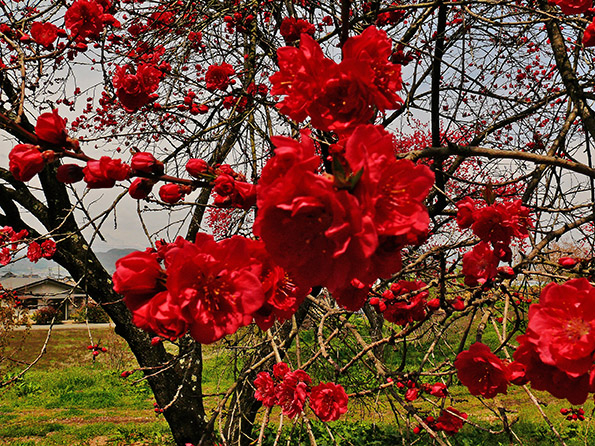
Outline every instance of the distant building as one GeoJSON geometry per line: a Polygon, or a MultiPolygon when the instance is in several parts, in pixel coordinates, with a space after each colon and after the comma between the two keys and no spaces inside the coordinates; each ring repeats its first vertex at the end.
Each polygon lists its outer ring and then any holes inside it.
{"type": "Polygon", "coordinates": [[[6,290],[12,291],[22,302],[24,307],[34,311],[46,307],[54,307],[60,309],[63,321],[71,318],[72,313],[83,306],[85,302],[86,294],[83,290],[79,288],[70,279],[57,279],[36,275],[18,276],[12,273],[6,273],[0,277],[0,284],[6,290]]]}

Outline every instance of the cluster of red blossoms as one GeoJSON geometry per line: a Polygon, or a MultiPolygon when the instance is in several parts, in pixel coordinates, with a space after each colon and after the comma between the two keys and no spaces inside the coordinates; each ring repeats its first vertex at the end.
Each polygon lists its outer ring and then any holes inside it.
{"type": "Polygon", "coordinates": [[[356,125],[367,123],[374,117],[376,110],[381,111],[397,108],[400,104],[401,100],[395,92],[401,89],[401,66],[393,63],[389,60],[392,53],[392,43],[385,32],[371,26],[358,36],[349,38],[342,47],[343,59],[339,64],[325,57],[318,43],[308,34],[302,32],[299,47],[283,47],[278,50],[278,60],[280,71],[270,77],[273,95],[287,95],[278,105],[282,113],[297,121],[302,121],[310,116],[312,126],[325,131],[343,132],[356,125]]]}
{"type": "Polygon", "coordinates": [[[454,364],[457,370],[459,379],[462,384],[466,386],[472,395],[480,395],[488,398],[492,398],[498,394],[506,394],[508,385],[511,380],[515,383],[522,383],[522,377],[520,380],[517,367],[507,364],[493,353],[491,351],[489,347],[482,343],[477,342],[470,346],[469,350],[462,351],[457,357],[454,364]]]}
{"type": "Polygon", "coordinates": [[[188,331],[200,343],[208,344],[236,331],[254,320],[262,330],[268,329],[276,319],[285,320],[295,312],[309,290],[294,285],[283,269],[272,263],[261,242],[238,236],[218,242],[210,235],[199,233],[194,244],[179,237],[174,244],[159,243],[156,250],[150,249],[144,252],[134,252],[118,260],[113,278],[115,291],[124,295],[124,301],[133,314],[134,324],[167,339],[176,339],[188,331]]]}
{"type": "Polygon", "coordinates": [[[367,297],[369,286],[379,277],[389,277],[401,268],[401,250],[405,245],[420,243],[425,238],[429,223],[428,211],[422,203],[433,184],[434,176],[427,166],[415,164],[408,160],[395,160],[393,136],[380,126],[360,125],[329,148],[333,159],[333,175],[316,173],[320,163],[309,134],[304,131],[300,142],[284,137],[272,138],[276,153],[264,167],[257,188],[258,212],[253,232],[262,239],[273,260],[286,269],[296,281],[304,287],[326,286],[338,303],[352,311],[362,307],[367,297]]]}
{"type": "Polygon", "coordinates": [[[519,345],[513,356],[514,361],[507,364],[490,351],[489,347],[480,343],[476,343],[458,355],[455,364],[461,383],[467,387],[471,394],[491,398],[500,393],[506,393],[509,384],[523,385],[529,382],[534,389],[547,391],[557,398],[565,398],[572,404],[581,404],[585,402],[589,393],[595,392],[595,367],[593,363],[595,352],[595,289],[586,278],[570,280],[561,285],[553,283],[545,287],[542,291],[539,304],[532,304],[529,309],[527,332],[517,338],[519,345]]]}
{"type": "Polygon", "coordinates": [[[593,363],[595,352],[595,289],[586,278],[568,280],[565,284],[551,283],[542,290],[539,303],[530,305],[528,316],[528,325],[526,334],[518,337],[519,346],[513,356],[514,361],[511,365],[515,366],[523,380],[530,383],[534,389],[547,391],[557,398],[565,398],[572,404],[583,404],[591,392],[595,392],[595,367],[593,363]]]}
{"type": "Polygon", "coordinates": [[[22,243],[28,244],[27,257],[31,262],[35,263],[42,258],[52,258],[56,251],[56,243],[51,239],[44,240],[41,244],[36,241],[26,241],[29,234],[26,229],[16,232],[12,227],[6,226],[0,229],[0,265],[6,265],[10,263],[15,252],[19,250],[22,243]]]}
{"type": "MultiPolygon", "coordinates": [[[[137,152],[133,154],[129,165],[119,159],[103,156],[96,160],[81,153],[78,141],[71,139],[66,132],[66,121],[58,115],[57,109],[39,116],[35,129],[36,136],[43,146],[31,144],[17,144],[9,154],[9,168],[14,178],[20,181],[28,181],[41,172],[47,163],[54,162],[57,158],[70,157],[87,161],[85,167],[71,163],[60,165],[57,170],[57,179],[62,182],[68,184],[84,181],[88,188],[112,188],[117,182],[128,180],[136,176],[129,187],[129,194],[136,199],[144,199],[149,195],[153,186],[164,173],[164,164],[148,152],[137,152]]],[[[159,191],[159,196],[165,203],[175,204],[194,189],[194,181],[203,180],[211,184],[215,195],[214,204],[219,207],[248,209],[256,204],[256,186],[248,183],[243,175],[236,172],[228,165],[209,166],[204,160],[192,158],[187,161],[186,170],[195,180],[183,180],[188,184],[169,183],[162,185],[159,191]]]]}
{"type": "MultiPolygon", "coordinates": [[[[441,431],[448,435],[453,435],[459,432],[468,417],[466,413],[461,412],[451,406],[442,410],[439,417],[436,419],[431,416],[426,417],[424,421],[428,426],[435,431],[441,431]]],[[[416,426],[413,430],[414,434],[418,434],[422,432],[422,426],[416,426]]]]}
{"type": "Polygon", "coordinates": [[[105,347],[101,347],[99,341],[98,343],[92,344],[87,346],[87,349],[92,352],[93,357],[97,357],[100,353],[105,353],[109,350],[105,347]]]}
{"type": "Polygon", "coordinates": [[[273,365],[273,377],[267,372],[260,372],[254,382],[255,390],[255,398],[267,407],[280,406],[283,414],[290,418],[294,418],[304,412],[307,402],[314,413],[323,421],[336,421],[347,411],[348,397],[343,388],[340,384],[322,382],[316,386],[311,387],[312,382],[308,373],[299,369],[292,372],[288,365],[283,362],[273,365]]]}
{"type": "Polygon", "coordinates": [[[438,299],[433,299],[430,305],[426,300],[429,294],[427,290],[418,291],[427,286],[424,282],[418,281],[415,282],[405,281],[394,282],[380,297],[372,297],[369,302],[377,311],[381,312],[386,320],[393,323],[404,326],[411,322],[424,320],[426,316],[426,308],[434,309],[439,307],[440,303],[438,299]]]}
{"type": "Polygon", "coordinates": [[[522,205],[521,200],[517,200],[510,202],[496,203],[483,207],[478,207],[478,202],[467,197],[456,204],[458,209],[457,216],[457,223],[461,229],[471,228],[476,236],[481,240],[472,250],[463,256],[463,273],[465,277],[465,284],[469,286],[483,285],[496,277],[498,273],[498,265],[500,261],[507,262],[512,261],[512,252],[510,248],[510,244],[513,238],[523,239],[528,236],[528,228],[532,223],[529,217],[529,210],[522,205]]]}

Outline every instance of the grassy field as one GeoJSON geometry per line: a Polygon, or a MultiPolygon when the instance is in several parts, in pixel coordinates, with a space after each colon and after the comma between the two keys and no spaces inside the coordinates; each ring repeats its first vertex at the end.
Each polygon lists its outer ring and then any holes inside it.
{"type": "MultiPolygon", "coordinates": [[[[109,329],[92,329],[93,342],[99,342],[108,349],[94,360],[87,346],[91,343],[87,329],[58,330],[53,333],[47,353],[25,377],[9,388],[0,390],[0,445],[28,446],[79,445],[97,446],[106,445],[168,446],[174,444],[167,425],[162,416],[154,413],[152,393],[144,381],[133,384],[140,377],[138,373],[124,380],[120,376],[121,371],[134,369],[136,363],[125,343],[109,329]]],[[[349,412],[341,421],[329,424],[338,445],[387,446],[397,444],[433,444],[427,435],[412,435],[403,442],[399,426],[404,420],[395,420],[385,398],[350,399],[349,412]]],[[[521,388],[512,387],[507,395],[501,396],[499,402],[510,411],[508,415],[520,440],[513,444],[542,445],[559,444],[542,420],[540,415],[521,388]]],[[[592,422],[593,402],[588,401],[584,408],[587,419],[583,422],[566,420],[559,412],[561,408],[571,406],[565,401],[558,401],[543,393],[535,392],[536,397],[543,402],[545,411],[568,445],[595,445],[595,427],[592,422]]],[[[487,405],[468,394],[464,388],[453,386],[450,390],[454,406],[470,414],[470,420],[486,429],[494,427],[497,418],[490,408],[494,401],[487,400],[487,405]]],[[[215,393],[226,388],[231,381],[229,360],[216,349],[205,349],[204,393],[215,393]]],[[[12,369],[19,369],[19,361],[31,361],[36,357],[45,339],[45,331],[31,331],[22,343],[23,332],[17,332],[11,344],[12,369]]],[[[454,445],[511,445],[508,435],[490,435],[466,425],[460,433],[448,439],[454,445]]],[[[304,426],[298,423],[293,426],[286,421],[282,445],[310,445],[304,426]]],[[[320,446],[334,444],[325,426],[314,421],[313,426],[320,446]]],[[[278,425],[278,412],[274,410],[265,444],[272,445],[278,425]]],[[[431,409],[428,403],[418,400],[413,404],[424,409],[431,409]]],[[[7,363],[2,363],[2,375],[8,376],[7,363]]],[[[215,405],[215,400],[207,400],[207,406],[215,405]]]]}

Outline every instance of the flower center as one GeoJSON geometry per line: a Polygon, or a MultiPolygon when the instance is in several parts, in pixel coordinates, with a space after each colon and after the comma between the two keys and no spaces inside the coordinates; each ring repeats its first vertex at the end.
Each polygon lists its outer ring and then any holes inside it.
{"type": "Polygon", "coordinates": [[[590,333],[590,325],[585,321],[581,319],[577,318],[573,318],[568,321],[566,325],[566,334],[569,340],[578,341],[582,337],[590,333]]]}

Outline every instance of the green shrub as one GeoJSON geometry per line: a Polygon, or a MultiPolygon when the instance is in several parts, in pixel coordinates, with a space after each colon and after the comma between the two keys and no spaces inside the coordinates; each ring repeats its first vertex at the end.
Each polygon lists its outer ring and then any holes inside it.
{"type": "Polygon", "coordinates": [[[89,323],[105,323],[109,322],[109,317],[105,311],[100,305],[94,303],[90,303],[87,305],[82,307],[71,314],[72,319],[78,322],[84,322],[88,320],[89,323]]]}

